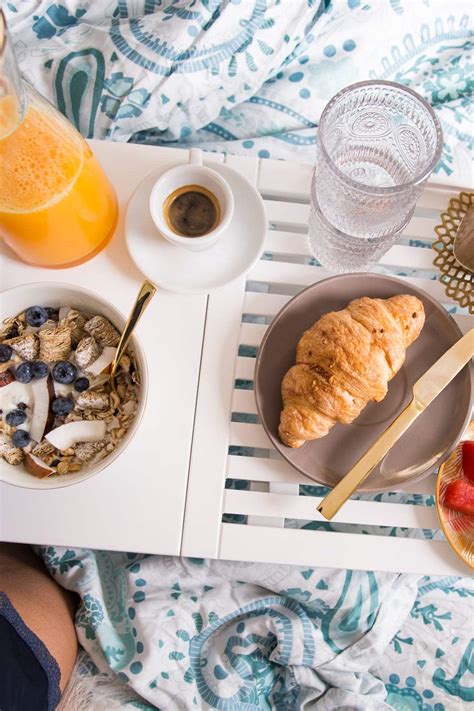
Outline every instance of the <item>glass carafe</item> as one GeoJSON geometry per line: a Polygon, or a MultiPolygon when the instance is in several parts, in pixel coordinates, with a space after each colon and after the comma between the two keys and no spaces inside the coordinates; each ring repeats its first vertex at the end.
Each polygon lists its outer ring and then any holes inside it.
{"type": "Polygon", "coordinates": [[[24,261],[37,266],[59,268],[77,265],[97,254],[107,243],[113,233],[117,218],[117,204],[115,192],[86,142],[74,127],[50,104],[27,83],[22,80],[10,45],[3,14],[0,9],[0,235],[14,252],[24,261]]]}

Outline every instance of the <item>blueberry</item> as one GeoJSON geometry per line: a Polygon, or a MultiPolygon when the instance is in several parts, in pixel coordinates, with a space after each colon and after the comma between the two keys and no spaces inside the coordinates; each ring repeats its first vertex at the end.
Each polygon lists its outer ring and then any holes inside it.
{"type": "Polygon", "coordinates": [[[53,369],[52,374],[55,381],[62,384],[68,384],[72,383],[75,379],[77,374],[77,369],[71,362],[67,361],[61,361],[56,363],[53,369]]]}
{"type": "Polygon", "coordinates": [[[17,409],[22,410],[26,410],[28,407],[25,403],[21,402],[17,404],[17,409]]]}
{"type": "Polygon", "coordinates": [[[46,309],[40,306],[32,306],[26,310],[26,319],[28,324],[33,327],[39,327],[43,325],[48,319],[48,313],[46,309]]]}
{"type": "Polygon", "coordinates": [[[8,425],[16,427],[24,423],[27,418],[26,414],[23,410],[19,409],[15,409],[7,413],[5,420],[8,425]]]}
{"type": "Polygon", "coordinates": [[[17,366],[15,370],[15,374],[16,380],[22,383],[29,383],[33,378],[33,373],[32,362],[26,361],[17,366]]]}
{"type": "Polygon", "coordinates": [[[51,307],[45,307],[45,311],[47,312],[48,319],[55,321],[58,321],[59,317],[59,309],[51,307]]]}
{"type": "Polygon", "coordinates": [[[72,399],[67,397],[57,397],[52,403],[52,410],[55,415],[60,416],[64,416],[68,414],[72,411],[74,407],[74,403],[72,399]]]}
{"type": "Polygon", "coordinates": [[[12,436],[12,442],[15,447],[21,448],[25,447],[29,444],[30,440],[29,433],[22,429],[17,429],[12,436]]]}
{"type": "Polygon", "coordinates": [[[0,363],[2,363],[6,362],[10,360],[13,353],[13,351],[11,347],[5,344],[0,344],[0,363]]]}
{"type": "Polygon", "coordinates": [[[88,378],[84,377],[80,377],[75,381],[74,386],[75,390],[78,392],[82,392],[86,391],[89,387],[89,382],[88,378]]]}
{"type": "Polygon", "coordinates": [[[47,376],[49,371],[48,366],[45,362],[39,361],[33,361],[31,365],[32,365],[33,377],[39,379],[43,378],[47,376]]]}

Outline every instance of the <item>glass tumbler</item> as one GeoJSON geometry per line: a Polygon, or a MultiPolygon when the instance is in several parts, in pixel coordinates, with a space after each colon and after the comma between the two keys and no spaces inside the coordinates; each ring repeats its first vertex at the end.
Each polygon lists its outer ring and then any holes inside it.
{"type": "Polygon", "coordinates": [[[434,111],[417,93],[401,85],[386,81],[367,81],[348,86],[333,97],[323,111],[319,125],[316,162],[311,191],[311,205],[309,225],[309,238],[315,257],[325,266],[337,272],[363,271],[373,265],[393,244],[412,216],[416,203],[425,183],[440,157],[442,148],[442,130],[434,111]]]}

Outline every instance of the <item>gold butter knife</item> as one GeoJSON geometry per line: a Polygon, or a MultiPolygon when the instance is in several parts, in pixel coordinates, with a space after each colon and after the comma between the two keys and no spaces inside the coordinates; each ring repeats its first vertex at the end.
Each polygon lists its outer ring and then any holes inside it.
{"type": "Polygon", "coordinates": [[[347,500],[366,479],[375,467],[416,419],[442,391],[468,362],[474,355],[474,329],[471,329],[444,354],[413,386],[413,398],[411,402],[382,434],[378,439],[358,461],[355,465],[321,502],[317,509],[327,520],[331,520],[347,500]]]}

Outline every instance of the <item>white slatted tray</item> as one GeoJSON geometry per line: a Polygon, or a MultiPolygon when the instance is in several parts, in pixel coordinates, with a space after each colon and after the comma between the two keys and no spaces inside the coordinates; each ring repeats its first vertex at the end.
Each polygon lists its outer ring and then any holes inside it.
{"type": "MultiPolygon", "coordinates": [[[[321,267],[308,264],[310,256],[307,232],[311,167],[274,161],[260,161],[256,184],[265,200],[270,225],[263,258],[241,283],[230,286],[209,298],[191,463],[182,551],[184,555],[384,570],[439,573],[466,572],[445,541],[355,533],[353,524],[409,529],[404,536],[421,534],[421,529],[437,530],[439,526],[435,506],[350,500],[334,521],[347,527],[350,533],[296,528],[304,523],[325,521],[315,510],[322,497],[302,495],[300,487],[313,484],[291,468],[273,449],[260,423],[235,420],[258,419],[253,390],[254,357],[249,357],[249,347],[258,348],[270,320],[293,295],[303,288],[331,274],[321,267]],[[224,488],[232,480],[248,486],[244,489],[224,488]],[[239,517],[245,517],[245,523],[237,523],[239,517]]],[[[422,196],[414,216],[399,243],[387,253],[380,264],[385,272],[418,272],[402,279],[420,287],[450,308],[443,289],[435,277],[432,250],[425,247],[434,239],[434,227],[454,190],[430,186],[422,196]]],[[[435,476],[431,476],[404,491],[422,495],[424,502],[434,504],[435,476]]],[[[455,316],[464,331],[474,322],[470,316],[455,316]]]]}
{"type": "MultiPolygon", "coordinates": [[[[0,532],[3,539],[204,557],[424,573],[462,574],[467,572],[445,541],[411,538],[423,529],[437,530],[438,523],[434,506],[351,499],[335,519],[337,531],[319,529],[323,520],[315,509],[321,497],[308,488],[312,483],[289,467],[274,451],[257,419],[252,387],[255,353],[270,320],[294,293],[330,274],[322,268],[309,263],[310,254],[306,236],[311,166],[228,155],[224,161],[257,186],[266,202],[269,225],[264,257],[246,277],[210,295],[184,297],[160,292],[138,328],[147,353],[151,372],[149,407],[139,432],[123,457],[97,477],[67,489],[44,492],[25,491],[3,484],[0,489],[0,532]],[[406,528],[405,537],[381,535],[383,528],[363,535],[353,526],[406,528]],[[237,479],[242,488],[225,488],[237,479]]],[[[4,287],[39,280],[67,281],[87,286],[112,297],[125,314],[141,278],[125,250],[120,222],[117,236],[106,251],[91,262],[75,269],[51,272],[21,265],[8,251],[4,256],[4,287]]],[[[432,266],[433,251],[425,247],[434,237],[433,226],[455,190],[429,185],[401,241],[386,254],[379,268],[390,273],[405,272],[403,279],[422,288],[450,308],[432,266]]],[[[130,145],[93,142],[93,147],[116,187],[122,207],[138,181],[160,164],[187,160],[187,151],[130,145]]],[[[435,476],[431,476],[405,491],[422,495],[424,504],[433,502],[435,476]]],[[[463,331],[474,325],[472,316],[455,316],[463,331]]],[[[224,156],[213,154],[208,159],[222,161],[224,156]]]]}

